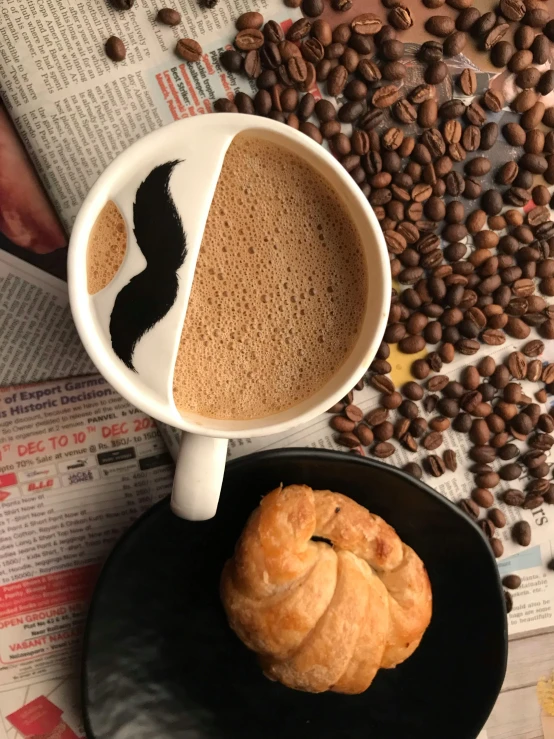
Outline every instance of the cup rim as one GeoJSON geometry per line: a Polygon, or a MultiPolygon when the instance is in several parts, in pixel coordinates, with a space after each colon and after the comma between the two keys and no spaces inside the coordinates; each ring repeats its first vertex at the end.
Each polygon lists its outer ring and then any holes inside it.
{"type": "Polygon", "coordinates": [[[331,153],[303,133],[272,119],[233,113],[220,113],[178,120],[151,132],[133,143],[116,157],[101,174],[88,193],[80,208],[71,233],[68,252],[68,285],[69,301],[74,322],[85,349],[100,373],[118,393],[132,404],[157,420],[185,431],[213,437],[235,438],[264,436],[279,433],[314,419],[345,396],[364,374],[376,353],[385,331],[388,312],[388,299],[392,288],[387,246],[380,225],[374,212],[358,186],[331,153]],[[239,427],[225,430],[210,427],[210,422],[218,423],[217,419],[202,417],[202,424],[181,416],[177,420],[170,408],[146,398],[137,386],[131,385],[107,350],[94,322],[87,285],[86,264],[86,252],[91,225],[90,216],[92,210],[96,214],[109,198],[107,194],[117,183],[125,180],[125,173],[133,170],[133,161],[140,161],[141,150],[167,140],[168,136],[187,136],[194,127],[205,132],[207,128],[223,128],[228,123],[233,133],[231,138],[247,130],[268,130],[304,149],[310,155],[332,169],[339,180],[363,212],[375,243],[375,260],[372,264],[372,280],[382,284],[383,302],[373,335],[367,344],[363,359],[352,371],[349,377],[324,398],[291,419],[263,424],[263,418],[232,422],[239,427]],[[257,422],[257,427],[248,426],[252,422],[257,422]]]}

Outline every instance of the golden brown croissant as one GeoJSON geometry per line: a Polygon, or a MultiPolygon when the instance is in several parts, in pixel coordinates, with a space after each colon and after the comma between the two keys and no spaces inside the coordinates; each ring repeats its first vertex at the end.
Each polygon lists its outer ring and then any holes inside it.
{"type": "Polygon", "coordinates": [[[231,626],[246,646],[258,653],[265,675],[292,688],[312,692],[332,691],[355,694],[367,690],[380,667],[392,668],[410,656],[418,646],[431,618],[432,600],[430,583],[423,563],[411,548],[403,544],[392,527],[349,498],[329,491],[314,491],[306,485],[291,485],[268,493],[250,517],[237,544],[234,556],[224,567],[221,583],[221,596],[231,626]],[[321,541],[312,541],[314,536],[330,541],[333,546],[321,541]]]}

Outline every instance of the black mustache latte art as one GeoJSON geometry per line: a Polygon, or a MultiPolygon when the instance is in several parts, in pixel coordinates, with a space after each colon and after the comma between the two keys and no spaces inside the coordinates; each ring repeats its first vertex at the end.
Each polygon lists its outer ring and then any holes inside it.
{"type": "Polygon", "coordinates": [[[118,294],[111,314],[109,327],[113,350],[128,368],[136,372],[132,361],[137,342],[169,312],[177,297],[178,283],[177,271],[182,265],[187,253],[186,238],[181,219],[169,191],[169,183],[174,167],[181,162],[177,160],[165,163],[154,168],[138,188],[133,209],[134,231],[137,243],[147,262],[146,268],[132,278],[118,294]]]}

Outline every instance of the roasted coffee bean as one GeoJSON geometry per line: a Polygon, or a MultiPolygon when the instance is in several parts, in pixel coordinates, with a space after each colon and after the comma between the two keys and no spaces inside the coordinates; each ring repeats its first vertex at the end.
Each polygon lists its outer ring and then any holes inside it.
{"type": "Polygon", "coordinates": [[[501,0],[499,5],[500,11],[504,17],[511,21],[521,21],[526,12],[526,7],[523,0],[501,0]]]}
{"type": "MultiPolygon", "coordinates": [[[[269,43],[281,44],[285,39],[285,34],[280,24],[272,19],[266,22],[263,28],[263,33],[266,40],[269,43]]],[[[300,54],[297,48],[296,55],[300,54]]],[[[280,48],[281,54],[282,52],[282,48],[280,48]]]]}
{"type": "Polygon", "coordinates": [[[258,50],[264,45],[264,35],[259,29],[253,28],[246,28],[246,29],[239,31],[235,38],[234,43],[237,48],[243,51],[258,50]]]}
{"type": "Polygon", "coordinates": [[[499,472],[501,479],[507,481],[511,481],[517,479],[521,476],[522,472],[522,468],[519,464],[515,463],[511,463],[500,468],[499,472]]]}
{"type": "MultiPolygon", "coordinates": [[[[274,70],[269,69],[265,69],[258,77],[256,81],[257,86],[259,89],[263,89],[270,90],[275,87],[278,83],[277,75],[274,70]]],[[[280,99],[279,95],[277,95],[277,99],[280,99]]]]}
{"type": "Polygon", "coordinates": [[[424,464],[429,474],[430,474],[434,477],[439,477],[443,475],[446,470],[445,464],[441,458],[437,455],[430,455],[424,460],[424,464]]]}
{"type": "Polygon", "coordinates": [[[358,101],[365,100],[368,91],[367,86],[363,81],[356,79],[351,79],[347,84],[344,89],[344,96],[349,100],[354,101],[358,101]]]}
{"type": "Polygon", "coordinates": [[[537,102],[529,109],[520,116],[520,124],[526,131],[534,128],[542,122],[545,111],[545,105],[541,101],[537,102]]]}
{"type": "Polygon", "coordinates": [[[249,79],[256,79],[261,73],[261,62],[259,52],[256,50],[252,50],[246,53],[244,58],[243,65],[244,72],[249,79]]]}
{"type": "Polygon", "coordinates": [[[447,101],[441,105],[438,112],[441,119],[446,120],[456,119],[462,116],[466,108],[465,103],[461,100],[457,99],[453,99],[447,101]]]}
{"type": "Polygon", "coordinates": [[[496,532],[496,528],[493,522],[489,519],[483,519],[478,521],[478,525],[481,530],[485,536],[489,539],[493,538],[496,532]]]}
{"type": "Polygon", "coordinates": [[[254,98],[254,105],[256,113],[261,116],[268,116],[271,110],[272,106],[272,99],[270,93],[266,90],[258,90],[254,98]]]}
{"type": "Polygon", "coordinates": [[[502,579],[502,584],[506,587],[510,589],[514,590],[519,588],[521,584],[521,577],[515,574],[509,574],[502,579]]]}
{"type": "Polygon", "coordinates": [[[319,129],[315,125],[310,122],[304,121],[300,123],[299,130],[306,135],[307,135],[315,141],[320,144],[322,143],[323,139],[322,135],[319,129]]]}
{"type": "Polygon", "coordinates": [[[488,516],[489,520],[493,523],[496,528],[504,528],[507,522],[506,517],[500,509],[496,508],[493,508],[488,511],[488,516]]]}
{"type": "Polygon", "coordinates": [[[527,67],[517,74],[515,80],[517,86],[523,89],[530,89],[535,88],[539,81],[541,74],[539,70],[534,67],[527,67]]]}
{"type": "Polygon", "coordinates": [[[345,52],[345,48],[343,44],[337,43],[333,43],[325,48],[325,58],[331,60],[335,60],[340,58],[345,52]]]}
{"type": "Polygon", "coordinates": [[[373,44],[371,37],[362,35],[357,33],[353,33],[349,41],[349,46],[355,50],[358,54],[365,55],[371,53],[373,44]]]}
{"type": "Polygon", "coordinates": [[[336,440],[338,445],[347,447],[351,449],[356,448],[360,442],[358,438],[354,433],[350,432],[340,433],[336,440]]]}
{"type": "MultiPolygon", "coordinates": [[[[105,53],[113,62],[122,62],[126,57],[126,48],[124,42],[116,36],[110,36],[105,43],[105,53]]],[[[182,48],[177,44],[176,50],[178,54],[188,61],[197,61],[197,59],[189,58],[181,55],[182,48]]],[[[186,55],[190,57],[190,54],[186,55]]]]}
{"type": "Polygon", "coordinates": [[[486,114],[482,107],[474,100],[468,106],[465,113],[466,117],[471,124],[476,125],[480,127],[483,126],[486,121],[486,114]]]}
{"type": "Polygon", "coordinates": [[[499,483],[500,479],[499,475],[495,472],[487,472],[483,473],[475,474],[475,481],[478,487],[486,488],[487,489],[496,487],[499,483]]]}
{"type": "Polygon", "coordinates": [[[497,18],[496,14],[492,12],[488,12],[483,14],[473,26],[472,30],[472,34],[477,38],[486,34],[495,26],[497,18]]]}
{"type": "Polygon", "coordinates": [[[421,479],[423,475],[422,468],[416,463],[411,462],[406,464],[402,469],[408,474],[417,479],[421,479]]]}
{"type": "Polygon", "coordinates": [[[395,28],[401,30],[406,30],[413,25],[413,18],[410,9],[407,7],[402,5],[398,5],[393,7],[388,16],[388,23],[395,28]]]}
{"type": "Polygon", "coordinates": [[[239,91],[235,96],[234,102],[239,112],[241,113],[255,115],[255,110],[253,101],[250,96],[243,92],[239,91]]]}
{"type": "Polygon", "coordinates": [[[446,38],[443,44],[443,51],[445,56],[452,57],[461,53],[465,48],[467,41],[467,36],[463,31],[456,30],[446,38]]]}
{"type": "Polygon", "coordinates": [[[372,431],[366,424],[362,423],[357,426],[354,432],[360,441],[363,446],[369,446],[374,440],[374,435],[372,431]]]}
{"type": "MultiPolygon", "coordinates": [[[[316,38],[306,38],[300,48],[301,48],[302,55],[306,61],[316,64],[322,60],[324,56],[324,47],[316,38]]],[[[273,51],[273,57],[270,56],[270,52],[277,45],[267,45],[265,49],[261,51],[262,62],[267,66],[278,66],[278,62],[276,65],[277,58],[273,51]],[[268,61],[266,57],[270,57],[268,61]]]]}
{"type": "Polygon", "coordinates": [[[444,38],[454,32],[455,26],[454,17],[443,15],[434,15],[427,19],[425,26],[426,30],[433,35],[444,38]]]}
{"type": "Polygon", "coordinates": [[[498,137],[499,128],[497,123],[493,122],[489,122],[483,126],[481,130],[480,149],[483,150],[488,150],[492,148],[496,141],[498,137]]]}
{"type": "Polygon", "coordinates": [[[348,418],[339,415],[333,417],[330,421],[330,425],[332,428],[340,433],[348,433],[353,432],[356,426],[356,422],[348,418]]]}
{"type": "MultiPolygon", "coordinates": [[[[287,63],[291,57],[297,56],[301,56],[301,52],[299,47],[294,43],[287,40],[283,40],[278,43],[278,48],[281,58],[282,62],[287,63]]],[[[267,23],[264,29],[264,34],[267,30],[268,26],[267,23]]],[[[268,41],[268,43],[274,43],[269,41],[268,41]]]]}
{"type": "Polygon", "coordinates": [[[351,153],[352,147],[350,140],[346,134],[342,133],[338,133],[334,135],[331,141],[331,145],[334,152],[340,156],[344,156],[351,153]]]}
{"type": "Polygon", "coordinates": [[[214,101],[213,107],[215,112],[219,112],[234,113],[238,112],[238,107],[231,101],[226,98],[221,98],[214,101]]]}
{"type": "MultiPolygon", "coordinates": [[[[537,129],[533,129],[526,132],[526,138],[524,146],[526,152],[530,154],[537,155],[541,154],[544,150],[545,136],[541,130],[537,129]]],[[[542,203],[537,203],[535,204],[539,205],[542,203]]]]}
{"type": "Polygon", "coordinates": [[[375,408],[366,415],[365,419],[369,426],[377,426],[383,423],[388,419],[389,411],[385,408],[375,408]]]}
{"type": "Polygon", "coordinates": [[[521,50],[530,48],[535,37],[535,33],[533,29],[526,25],[519,25],[514,34],[514,41],[516,48],[521,50]]]}
{"type": "Polygon", "coordinates": [[[317,17],[322,14],[323,10],[323,4],[322,0],[302,0],[302,10],[305,15],[309,17],[317,17]]]}
{"type": "Polygon", "coordinates": [[[519,521],[512,527],[512,535],[515,541],[520,545],[525,547],[530,545],[531,539],[531,527],[527,521],[519,521]]]}
{"type": "Polygon", "coordinates": [[[517,507],[521,507],[525,499],[524,494],[520,490],[514,489],[510,489],[502,492],[502,498],[505,504],[511,506],[517,507]]]}
{"type": "Polygon", "coordinates": [[[476,176],[480,177],[485,175],[490,171],[491,165],[490,159],[483,157],[476,157],[467,162],[464,169],[466,173],[471,176],[476,176]]]}
{"type": "Polygon", "coordinates": [[[538,34],[533,41],[531,48],[533,55],[533,62],[538,65],[544,64],[548,61],[550,53],[550,46],[548,38],[542,34],[538,34]]]}
{"type": "Polygon", "coordinates": [[[531,51],[527,50],[520,50],[513,55],[509,61],[508,66],[509,70],[514,73],[519,74],[531,64],[533,60],[533,55],[531,51]]]}
{"type": "Polygon", "coordinates": [[[505,185],[513,183],[516,178],[518,174],[519,170],[518,164],[514,161],[508,161],[499,170],[496,175],[496,179],[498,183],[505,185]]]}
{"type": "Polygon", "coordinates": [[[291,41],[299,41],[309,34],[312,26],[311,22],[306,18],[301,18],[293,23],[288,30],[286,34],[286,38],[291,41]]]}
{"type": "Polygon", "coordinates": [[[386,441],[392,438],[394,433],[394,429],[393,424],[388,421],[386,421],[374,427],[373,432],[376,440],[381,442],[386,441]]]}
{"type": "Polygon", "coordinates": [[[506,139],[508,143],[514,146],[523,146],[525,142],[526,138],[526,134],[524,130],[521,126],[516,123],[507,123],[503,128],[503,134],[506,139]]]}
{"type": "MultiPolygon", "coordinates": [[[[386,108],[391,106],[400,98],[400,90],[394,85],[386,85],[374,91],[372,98],[372,104],[378,108],[386,108]]],[[[414,109],[414,116],[413,120],[415,120],[416,114],[414,109]]]]}
{"type": "Polygon", "coordinates": [[[455,451],[451,450],[446,450],[443,455],[443,460],[447,469],[453,472],[457,470],[457,456],[455,451]]]}
{"type": "Polygon", "coordinates": [[[419,438],[426,432],[428,425],[427,421],[423,417],[418,417],[410,422],[410,432],[414,438],[419,438]]]}
{"type": "MultiPolygon", "coordinates": [[[[156,20],[161,23],[165,25],[174,26],[178,25],[181,21],[181,14],[177,11],[171,8],[163,8],[158,11],[156,16],[156,20]]],[[[253,15],[260,15],[263,24],[263,18],[260,14],[256,13],[253,15]]],[[[240,22],[240,16],[236,23],[240,22]]]]}
{"type": "Polygon", "coordinates": [[[473,520],[477,520],[479,516],[479,506],[473,500],[469,499],[464,499],[458,503],[461,510],[473,520]]]}
{"type": "Polygon", "coordinates": [[[314,111],[318,119],[323,123],[330,121],[335,119],[337,114],[336,110],[333,104],[328,100],[324,99],[320,99],[315,105],[314,111]]]}
{"type": "Polygon", "coordinates": [[[426,83],[433,85],[438,85],[445,79],[448,73],[447,65],[442,61],[435,61],[430,63],[425,72],[424,76],[426,83]]]}
{"type": "Polygon", "coordinates": [[[475,151],[480,148],[481,140],[481,134],[480,130],[477,126],[469,125],[464,131],[462,137],[461,143],[465,150],[469,152],[475,151]]]}
{"type": "Polygon", "coordinates": [[[548,166],[546,158],[538,154],[525,153],[519,160],[519,165],[524,169],[534,174],[543,174],[546,170],[548,166]]]}
{"type": "Polygon", "coordinates": [[[421,103],[417,112],[418,124],[423,128],[429,128],[434,125],[437,119],[437,115],[438,109],[436,101],[433,99],[428,99],[421,103]]]}
{"type": "MultiPolygon", "coordinates": [[[[514,53],[514,47],[508,41],[500,40],[495,43],[492,47],[490,55],[491,61],[494,66],[498,68],[505,68],[514,53]]],[[[486,40],[494,38],[494,33],[492,30],[486,40]]]]}
{"type": "Polygon", "coordinates": [[[480,17],[480,11],[473,7],[467,7],[460,11],[456,20],[456,27],[458,30],[466,32],[471,30],[473,25],[480,17]]]}
{"type": "Polygon", "coordinates": [[[379,442],[370,450],[371,454],[379,458],[383,459],[388,457],[395,453],[396,449],[392,443],[388,442],[379,442]]]}
{"type": "Polygon", "coordinates": [[[500,112],[504,105],[504,97],[501,91],[497,90],[489,89],[483,94],[483,103],[485,107],[489,110],[493,112],[500,112]]]}
{"type": "Polygon", "coordinates": [[[354,33],[366,36],[374,35],[380,31],[383,24],[379,17],[371,13],[365,13],[355,17],[351,22],[351,28],[354,33]]]}
{"type": "Polygon", "coordinates": [[[523,113],[533,107],[537,101],[537,94],[532,90],[523,90],[517,94],[511,104],[513,110],[519,113],[523,113]]]}
{"type": "Polygon", "coordinates": [[[242,67],[243,63],[243,57],[238,51],[234,50],[225,50],[220,56],[220,61],[224,69],[232,73],[236,73],[240,71],[242,67]]]}
{"type": "Polygon", "coordinates": [[[485,50],[489,50],[500,43],[502,40],[509,30],[510,26],[506,23],[498,23],[494,28],[489,31],[484,40],[484,46],[485,50]]]}
{"type": "Polygon", "coordinates": [[[422,61],[428,64],[441,60],[443,56],[443,52],[442,43],[435,41],[428,41],[423,43],[421,47],[420,46],[419,56],[422,61]]]}
{"type": "Polygon", "coordinates": [[[348,72],[344,66],[340,64],[331,70],[327,79],[327,90],[329,94],[334,97],[337,97],[341,94],[345,87],[348,79],[348,72]]]}
{"type": "Polygon", "coordinates": [[[403,353],[409,354],[413,354],[423,350],[422,349],[425,347],[425,339],[421,336],[408,336],[398,341],[398,349],[403,353]]]}
{"type": "Polygon", "coordinates": [[[504,552],[504,547],[502,541],[497,538],[492,538],[488,540],[495,558],[501,558],[504,552]]]}
{"type": "Polygon", "coordinates": [[[504,195],[505,202],[512,205],[519,207],[524,207],[531,198],[531,194],[529,191],[519,187],[511,187],[504,195]]]}
{"type": "Polygon", "coordinates": [[[296,85],[303,82],[307,79],[308,69],[306,61],[300,57],[292,57],[287,63],[287,70],[292,83],[296,85]]]}
{"type": "Polygon", "coordinates": [[[442,446],[443,442],[443,437],[441,432],[433,431],[426,436],[421,445],[427,450],[432,451],[442,446]]]}

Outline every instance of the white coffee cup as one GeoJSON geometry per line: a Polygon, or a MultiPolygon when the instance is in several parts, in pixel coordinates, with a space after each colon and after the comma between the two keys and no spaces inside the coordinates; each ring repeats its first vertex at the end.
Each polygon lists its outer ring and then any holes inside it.
{"type": "Polygon", "coordinates": [[[117,157],[95,183],[82,205],[71,235],[68,262],[68,279],[71,310],[83,344],[99,371],[116,390],[131,403],[152,417],[183,431],[173,490],[171,508],[177,515],[190,520],[204,520],[215,516],[222,482],[229,439],[261,436],[283,432],[312,419],[339,401],[362,377],[375,355],[384,333],[390,303],[391,283],[388,252],[377,218],[359,188],[331,154],[304,134],[270,119],[237,114],[217,114],[194,117],[173,123],[142,138],[117,157]],[[304,159],[326,178],[343,200],[361,237],[367,269],[369,286],[367,303],[360,333],[352,352],[331,380],[315,394],[293,407],[268,417],[244,421],[217,420],[179,412],[173,398],[173,372],[204,227],[226,151],[234,136],[245,131],[279,144],[304,159]],[[135,371],[126,366],[113,349],[108,327],[116,296],[131,278],[143,271],[147,263],[133,233],[133,206],[138,188],[155,167],[174,160],[181,162],[172,171],[169,190],[186,234],[188,253],[179,270],[177,298],[167,313],[137,344],[133,360],[135,371]],[[123,215],[127,228],[127,249],[122,265],[110,284],[94,295],[88,294],[86,265],[89,234],[100,212],[108,200],[114,201],[123,215]]]}

